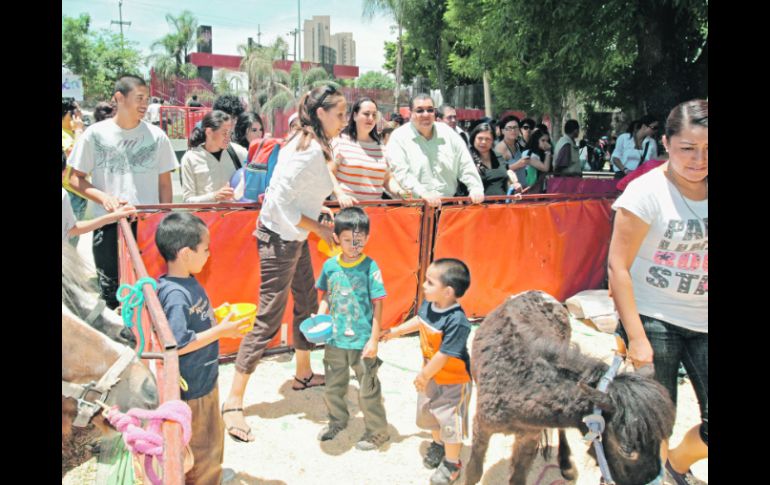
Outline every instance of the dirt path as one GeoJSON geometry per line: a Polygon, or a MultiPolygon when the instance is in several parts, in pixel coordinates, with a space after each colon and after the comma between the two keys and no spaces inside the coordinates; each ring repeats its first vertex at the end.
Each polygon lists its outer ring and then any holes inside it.
{"type": "MultiPolygon", "coordinates": [[[[322,387],[299,392],[291,391],[291,378],[294,366],[288,355],[267,358],[257,368],[248,387],[245,403],[246,419],[257,437],[254,443],[237,443],[226,437],[224,466],[231,468],[237,473],[236,478],[227,483],[245,485],[315,485],[319,484],[350,485],[426,485],[432,472],[422,467],[421,458],[431,436],[414,424],[416,395],[412,383],[421,361],[418,340],[414,337],[406,337],[383,344],[380,348],[380,357],[385,361],[380,371],[391,439],[382,451],[364,452],[355,449],[354,445],[363,432],[363,421],[357,405],[357,382],[352,378],[348,396],[351,418],[349,425],[334,441],[321,443],[315,439],[326,418],[322,387]]],[[[498,485],[507,483],[513,437],[494,435],[490,443],[481,484],[498,485]]],[[[573,339],[585,352],[611,361],[615,344],[612,336],[596,332],[578,322],[573,322],[573,339]]],[[[698,422],[698,406],[690,383],[680,384],[677,420],[672,441],[676,445],[688,429],[698,422]]],[[[585,452],[586,447],[578,430],[568,430],[567,434],[579,471],[579,478],[573,484],[597,485],[600,477],[598,468],[585,452]]],[[[566,485],[554,463],[545,463],[539,457],[527,482],[532,485],[566,485]]],[[[234,372],[233,364],[220,365],[220,397],[227,394],[234,372]]],[[[70,484],[94,483],[86,479],[93,464],[89,463],[72,472],[63,483],[70,484]]],[[[693,472],[705,481],[708,477],[708,464],[705,460],[693,466],[693,472]]],[[[315,371],[322,371],[322,351],[314,351],[311,355],[315,371]]],[[[470,451],[466,445],[461,458],[466,461],[470,451]]],[[[475,391],[470,408],[475,410],[475,391]]]]}

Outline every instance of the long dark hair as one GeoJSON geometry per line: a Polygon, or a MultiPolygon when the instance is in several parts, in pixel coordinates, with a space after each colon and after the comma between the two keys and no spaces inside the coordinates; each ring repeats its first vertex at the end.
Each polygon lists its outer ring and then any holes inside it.
{"type": "MultiPolygon", "coordinates": [[[[359,113],[361,106],[364,102],[370,102],[374,104],[376,109],[378,109],[377,103],[372,99],[368,97],[362,97],[355,102],[352,108],[349,118],[347,126],[342,132],[346,134],[355,142],[357,139],[357,128],[355,120],[355,116],[359,113]]],[[[381,144],[380,136],[377,132],[376,126],[370,131],[369,135],[377,144],[381,144]]]]}
{"type": "Polygon", "coordinates": [[[211,128],[214,132],[221,127],[221,125],[231,120],[230,115],[220,110],[213,110],[206,114],[202,119],[200,127],[195,127],[191,133],[188,144],[189,149],[202,145],[206,142],[206,128],[211,128]]]}
{"type": "MultiPolygon", "coordinates": [[[[477,125],[470,133],[470,150],[474,163],[479,171],[483,172],[487,170],[487,168],[482,162],[480,153],[475,147],[475,139],[478,134],[482,132],[489,132],[492,137],[492,143],[494,143],[494,135],[495,137],[494,129],[490,123],[482,122],[477,125]]],[[[500,161],[491,146],[490,151],[491,168],[495,168],[499,167],[500,161]]]]}
{"type": "Polygon", "coordinates": [[[258,114],[252,111],[249,111],[242,113],[238,116],[236,125],[235,125],[233,138],[236,143],[248,149],[249,147],[249,143],[246,135],[252,124],[255,122],[259,123],[264,133],[264,124],[258,114]]]}
{"type": "Polygon", "coordinates": [[[545,151],[540,148],[539,144],[541,137],[547,136],[550,138],[549,134],[539,129],[535,129],[530,135],[529,141],[527,145],[527,149],[533,154],[537,154],[541,161],[545,162],[545,151]]]}
{"type": "Polygon", "coordinates": [[[321,122],[316,112],[317,108],[322,108],[326,111],[330,110],[335,107],[343,96],[333,85],[318,86],[301,97],[298,107],[298,116],[301,126],[300,130],[295,131],[289,141],[293,140],[295,136],[300,136],[300,140],[297,148],[299,152],[307,149],[313,139],[319,142],[325,158],[328,161],[332,160],[330,141],[326,136],[321,122]]]}

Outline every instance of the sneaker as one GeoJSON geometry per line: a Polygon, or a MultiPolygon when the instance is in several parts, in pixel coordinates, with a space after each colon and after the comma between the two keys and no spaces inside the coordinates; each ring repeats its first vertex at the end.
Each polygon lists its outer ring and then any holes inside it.
{"type": "Polygon", "coordinates": [[[708,483],[695,477],[690,470],[682,474],[675,471],[667,459],[665,466],[665,474],[664,483],[672,485],[706,485],[708,483]]]}
{"type": "Polygon", "coordinates": [[[443,444],[439,444],[433,441],[432,441],[429,446],[426,452],[423,462],[425,467],[432,469],[437,468],[442,462],[444,458],[445,454],[445,449],[443,444]]]}
{"type": "Polygon", "coordinates": [[[319,441],[325,441],[334,439],[340,431],[341,431],[346,427],[338,424],[330,423],[323,427],[317,437],[319,441]]]}
{"type": "Polygon", "coordinates": [[[359,450],[366,451],[376,450],[389,440],[389,435],[384,433],[379,433],[373,434],[366,432],[356,444],[355,448],[359,450]]]}
{"type": "Polygon", "coordinates": [[[448,485],[453,483],[460,477],[462,463],[460,461],[456,465],[443,460],[430,479],[430,485],[448,485]]]}

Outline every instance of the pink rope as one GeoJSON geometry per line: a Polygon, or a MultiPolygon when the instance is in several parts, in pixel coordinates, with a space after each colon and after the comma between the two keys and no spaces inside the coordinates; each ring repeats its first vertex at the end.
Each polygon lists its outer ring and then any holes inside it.
{"type": "Polygon", "coordinates": [[[173,421],[178,423],[182,426],[183,434],[183,445],[187,446],[191,437],[191,410],[187,404],[179,400],[173,400],[162,404],[155,410],[149,410],[134,408],[125,413],[121,413],[116,406],[107,412],[107,419],[123,436],[124,442],[132,453],[145,455],[145,469],[148,479],[155,485],[161,485],[162,481],[155,473],[152,464],[154,458],[162,463],[163,443],[161,428],[163,421],[173,421]],[[141,420],[148,421],[146,430],[141,427],[141,420]]]}

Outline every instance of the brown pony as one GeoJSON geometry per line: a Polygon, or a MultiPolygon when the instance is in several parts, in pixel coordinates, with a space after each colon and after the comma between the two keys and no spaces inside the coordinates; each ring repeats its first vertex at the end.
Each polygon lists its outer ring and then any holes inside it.
{"type": "Polygon", "coordinates": [[[515,435],[509,484],[524,485],[544,431],[549,428],[559,428],[559,446],[558,459],[563,477],[574,480],[577,471],[571,458],[564,432],[564,428],[578,428],[583,433],[588,432],[582,418],[592,413],[595,404],[604,411],[606,426],[602,438],[606,456],[612,476],[618,485],[643,485],[653,480],[660,472],[660,443],[671,435],[675,415],[672,402],[665,389],[652,379],[635,373],[619,373],[604,394],[595,388],[610,366],[599,359],[583,355],[578,348],[570,345],[571,330],[568,315],[562,304],[548,294],[538,291],[529,291],[508,298],[497,308],[488,314],[474,336],[471,359],[472,374],[477,387],[477,405],[474,420],[471,456],[465,471],[467,485],[477,484],[482,475],[484,458],[491,434],[498,432],[515,435]]]}
{"type": "Polygon", "coordinates": [[[90,419],[86,418],[83,426],[77,426],[78,404],[75,398],[65,397],[64,386],[87,387],[89,383],[98,383],[109,371],[120,377],[105,396],[93,391],[84,392],[82,404],[86,407],[101,397],[108,406],[116,405],[124,412],[131,408],[155,409],[158,405],[158,393],[155,378],[148,368],[133,354],[133,350],[112,340],[87,324],[63,307],[62,316],[62,475],[91,458],[93,444],[101,437],[115,432],[98,411],[90,419]],[[119,361],[124,364],[110,370],[119,361]]]}

